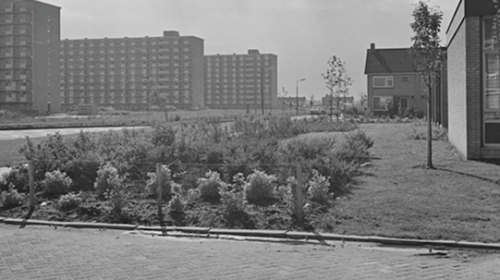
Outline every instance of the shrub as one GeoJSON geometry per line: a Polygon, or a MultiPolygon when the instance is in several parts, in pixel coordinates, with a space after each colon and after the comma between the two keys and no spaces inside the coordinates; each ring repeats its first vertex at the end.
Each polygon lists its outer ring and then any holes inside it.
{"type": "Polygon", "coordinates": [[[186,205],[187,204],[193,204],[199,201],[200,197],[200,194],[199,189],[189,189],[187,193],[186,205]]]}
{"type": "Polygon", "coordinates": [[[12,184],[8,187],[8,192],[7,190],[0,193],[0,202],[4,208],[10,208],[22,205],[23,204],[24,196],[17,191],[12,184]]]}
{"type": "Polygon", "coordinates": [[[156,146],[162,145],[169,146],[173,145],[175,141],[175,131],[172,126],[173,125],[167,124],[158,124],[158,123],[153,126],[153,131],[151,134],[151,139],[152,143],[156,146]]]}
{"type": "Polygon", "coordinates": [[[264,171],[254,170],[254,172],[247,177],[247,183],[244,189],[247,200],[252,203],[264,203],[268,200],[273,199],[275,190],[274,182],[278,179],[273,175],[267,175],[264,171]]]}
{"type": "Polygon", "coordinates": [[[226,184],[220,179],[220,173],[213,171],[209,171],[205,174],[205,178],[200,178],[198,181],[198,187],[200,194],[201,199],[205,201],[215,202],[220,200],[219,189],[226,184]]]}
{"type": "Polygon", "coordinates": [[[175,213],[177,214],[182,213],[184,212],[184,208],[186,204],[185,202],[180,195],[176,195],[170,200],[169,205],[170,213],[175,213]]]}
{"type": "Polygon", "coordinates": [[[129,195],[123,181],[125,181],[120,176],[116,175],[117,176],[111,176],[107,178],[108,188],[104,195],[106,199],[110,202],[112,209],[112,213],[117,216],[121,216],[123,212],[123,208],[128,204],[129,195]]]}
{"type": "Polygon", "coordinates": [[[245,193],[237,185],[232,187],[228,184],[223,184],[220,188],[219,192],[221,199],[222,205],[224,209],[224,216],[228,219],[232,215],[242,212],[244,212],[245,204],[245,193]]]}
{"type": "Polygon", "coordinates": [[[345,140],[342,144],[335,148],[334,152],[338,160],[342,160],[348,162],[357,164],[361,164],[369,159],[370,155],[368,150],[373,146],[373,142],[363,131],[357,130],[357,131],[350,133],[346,135],[345,140]]]}
{"type": "Polygon", "coordinates": [[[9,190],[9,186],[11,185],[19,192],[29,192],[29,179],[28,170],[27,166],[23,165],[13,166],[9,172],[3,174],[0,178],[0,192],[9,190]]]}
{"type": "Polygon", "coordinates": [[[97,172],[97,179],[94,184],[94,188],[97,193],[98,197],[102,199],[103,198],[105,197],[105,193],[110,192],[113,188],[115,186],[111,185],[117,181],[119,176],[118,174],[118,170],[110,163],[106,163],[105,165],[100,168],[97,172]]]}
{"type": "Polygon", "coordinates": [[[330,185],[329,178],[321,175],[319,173],[317,170],[313,170],[313,174],[311,178],[308,183],[308,190],[307,194],[312,201],[317,202],[321,204],[324,204],[328,202],[329,195],[329,189],[330,185]]]}
{"type": "Polygon", "coordinates": [[[58,170],[53,170],[55,171],[45,173],[45,178],[41,182],[41,186],[45,194],[54,195],[62,195],[68,193],[72,183],[72,180],[65,173],[58,170]]]}
{"type": "Polygon", "coordinates": [[[69,194],[63,195],[61,196],[58,202],[58,205],[59,209],[64,211],[73,209],[77,207],[81,204],[82,200],[82,199],[79,194],[71,193],[67,193],[69,194]]]}
{"type": "MultiPolygon", "coordinates": [[[[172,190],[172,186],[173,182],[171,176],[171,170],[167,167],[162,165],[160,173],[162,185],[162,197],[165,198],[169,198],[171,194],[172,190]]],[[[148,172],[147,175],[149,179],[148,180],[146,185],[146,189],[149,195],[151,195],[157,198],[158,192],[158,181],[157,174],[154,172],[148,172]]]]}
{"type": "Polygon", "coordinates": [[[358,171],[359,165],[355,163],[346,161],[344,160],[340,160],[334,156],[330,156],[329,158],[323,159],[321,163],[314,166],[318,171],[320,175],[324,176],[329,178],[329,192],[339,196],[347,194],[350,190],[351,186],[350,184],[358,171]]]}

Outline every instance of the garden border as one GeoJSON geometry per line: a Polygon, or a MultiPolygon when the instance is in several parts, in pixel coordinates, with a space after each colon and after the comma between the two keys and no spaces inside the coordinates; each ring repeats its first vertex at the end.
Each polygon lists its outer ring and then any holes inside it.
{"type": "MultiPolygon", "coordinates": [[[[127,224],[94,223],[76,222],[59,222],[28,219],[29,220],[21,219],[0,217],[0,223],[16,225],[42,225],[58,227],[105,229],[133,231],[135,230],[150,231],[175,232],[184,234],[188,234],[205,235],[208,237],[211,235],[219,236],[219,235],[274,239],[284,239],[287,241],[301,241],[305,240],[354,242],[379,243],[379,244],[395,246],[428,247],[466,249],[475,249],[500,250],[500,243],[491,243],[460,241],[444,240],[428,240],[396,238],[373,236],[341,235],[337,234],[293,231],[277,230],[259,230],[237,229],[222,229],[203,227],[185,227],[169,226],[165,227],[157,226],[143,226],[127,224]]],[[[179,233],[172,236],[178,237],[179,233]]],[[[270,241],[264,239],[261,241],[270,241]]]]}

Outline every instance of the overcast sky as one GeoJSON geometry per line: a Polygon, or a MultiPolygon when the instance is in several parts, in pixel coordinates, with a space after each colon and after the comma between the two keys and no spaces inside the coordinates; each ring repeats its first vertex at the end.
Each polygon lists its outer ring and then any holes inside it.
{"type": "MultiPolygon", "coordinates": [[[[259,49],[261,53],[272,53],[278,55],[278,92],[281,96],[283,86],[289,95],[295,96],[297,80],[303,78],[307,80],[300,83],[300,95],[308,98],[312,95],[317,99],[328,93],[322,75],[326,70],[329,57],[336,55],[346,63],[347,70],[354,82],[350,89],[350,95],[358,99],[359,92],[366,92],[366,79],[364,72],[366,52],[371,42],[376,43],[377,48],[391,48],[410,47],[412,31],[409,25],[413,20],[411,14],[417,0],[142,0],[42,0],[40,1],[61,7],[61,39],[162,36],[164,30],[177,30],[182,35],[193,35],[204,39],[205,54],[244,54],[249,49],[259,49]]],[[[430,6],[437,7],[444,13],[441,37],[444,45],[446,41],[445,33],[459,0],[430,0],[430,6]]]]}

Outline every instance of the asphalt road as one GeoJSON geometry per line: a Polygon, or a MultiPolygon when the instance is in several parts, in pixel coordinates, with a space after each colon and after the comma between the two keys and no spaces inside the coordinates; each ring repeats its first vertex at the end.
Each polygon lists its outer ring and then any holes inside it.
{"type": "MultiPolygon", "coordinates": [[[[0,141],[5,140],[24,139],[27,135],[31,138],[45,137],[49,134],[53,134],[57,132],[63,135],[67,135],[80,133],[80,131],[93,132],[103,132],[111,130],[121,130],[126,127],[90,127],[91,128],[68,128],[46,129],[39,129],[17,130],[0,130],[0,141]]],[[[125,128],[130,129],[141,129],[146,127],[127,127],[125,128]]]]}

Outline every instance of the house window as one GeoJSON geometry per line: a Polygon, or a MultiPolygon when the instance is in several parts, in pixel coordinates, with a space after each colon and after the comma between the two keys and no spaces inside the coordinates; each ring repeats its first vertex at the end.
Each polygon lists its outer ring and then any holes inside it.
{"type": "Polygon", "coordinates": [[[373,87],[376,88],[392,88],[393,86],[393,76],[376,76],[374,77],[373,78],[373,87]]]}
{"type": "Polygon", "coordinates": [[[409,77],[407,76],[402,76],[401,78],[401,82],[409,82],[409,77]]]}
{"type": "Polygon", "coordinates": [[[391,103],[393,102],[393,97],[391,96],[375,96],[373,99],[373,110],[376,111],[388,111],[391,103]]]}

